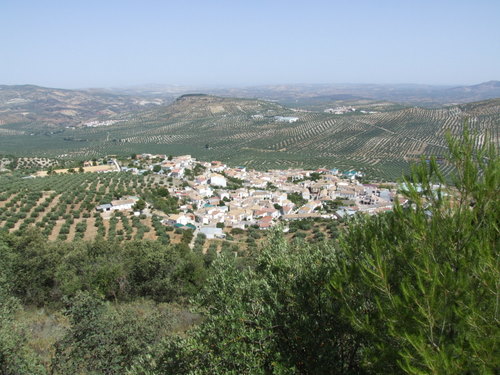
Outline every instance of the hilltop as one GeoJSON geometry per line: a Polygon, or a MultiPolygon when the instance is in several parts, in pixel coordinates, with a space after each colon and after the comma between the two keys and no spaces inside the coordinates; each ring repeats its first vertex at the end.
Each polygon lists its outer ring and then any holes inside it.
{"type": "Polygon", "coordinates": [[[264,111],[281,110],[286,110],[283,106],[266,101],[253,99],[220,97],[206,94],[186,94],[177,98],[174,102],[167,106],[158,108],[152,110],[159,113],[164,112],[164,114],[173,115],[183,118],[203,118],[213,116],[235,115],[248,114],[253,114],[264,111]]]}

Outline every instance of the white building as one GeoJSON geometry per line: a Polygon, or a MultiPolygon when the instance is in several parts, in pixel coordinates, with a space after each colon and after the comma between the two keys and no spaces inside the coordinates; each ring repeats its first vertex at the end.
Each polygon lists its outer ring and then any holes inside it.
{"type": "Polygon", "coordinates": [[[227,182],[225,177],[219,174],[211,174],[210,179],[210,185],[215,186],[227,187],[227,182]]]}
{"type": "Polygon", "coordinates": [[[128,198],[123,198],[119,200],[115,200],[111,201],[111,203],[98,206],[95,208],[99,211],[120,211],[131,210],[132,208],[139,199],[140,198],[134,197],[126,197],[128,198]]]}
{"type": "Polygon", "coordinates": [[[173,225],[171,226],[178,224],[183,225],[192,224],[194,223],[194,219],[191,215],[179,214],[170,214],[168,218],[163,221],[164,223],[168,225],[173,225]]]}
{"type": "Polygon", "coordinates": [[[297,117],[293,117],[279,116],[275,116],[275,120],[279,122],[283,122],[292,123],[296,122],[300,119],[297,117]]]}
{"type": "Polygon", "coordinates": [[[225,238],[226,236],[221,228],[213,227],[202,227],[199,232],[205,235],[207,239],[221,238],[225,238]]]}

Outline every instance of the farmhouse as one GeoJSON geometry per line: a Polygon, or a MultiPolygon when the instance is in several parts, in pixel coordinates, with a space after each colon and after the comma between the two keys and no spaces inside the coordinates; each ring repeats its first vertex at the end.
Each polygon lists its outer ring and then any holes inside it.
{"type": "Polygon", "coordinates": [[[96,207],[96,210],[104,212],[107,211],[120,211],[131,210],[132,208],[139,199],[140,198],[136,197],[130,196],[132,197],[123,198],[119,200],[115,200],[111,201],[111,203],[100,205],[96,207]]]}

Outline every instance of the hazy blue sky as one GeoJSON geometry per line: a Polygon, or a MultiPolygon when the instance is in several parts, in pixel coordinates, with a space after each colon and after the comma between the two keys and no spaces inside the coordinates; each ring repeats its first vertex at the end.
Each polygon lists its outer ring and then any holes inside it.
{"type": "Polygon", "coordinates": [[[30,83],[54,87],[89,87],[126,86],[146,83],[248,85],[284,83],[398,83],[471,84],[500,78],[500,0],[420,0],[312,1],[250,0],[245,1],[191,0],[138,1],[90,0],[0,0],[0,84],[15,84],[30,83]]]}

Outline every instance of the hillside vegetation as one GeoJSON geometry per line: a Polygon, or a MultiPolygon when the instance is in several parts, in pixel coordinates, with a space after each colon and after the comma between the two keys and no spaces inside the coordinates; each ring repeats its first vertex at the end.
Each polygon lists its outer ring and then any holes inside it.
{"type": "MultiPolygon", "coordinates": [[[[498,145],[500,124],[500,99],[434,109],[410,107],[367,113],[356,112],[342,115],[294,110],[272,102],[249,99],[221,98],[205,95],[184,95],[170,105],[139,112],[132,112],[111,117],[117,122],[109,126],[48,129],[38,123],[26,122],[0,125],[0,149],[5,153],[52,157],[57,156],[85,159],[110,154],[126,155],[143,152],[174,154],[189,154],[204,160],[220,160],[233,164],[242,164],[258,169],[298,167],[306,168],[331,167],[362,170],[371,177],[393,179],[409,171],[409,163],[423,157],[444,155],[447,150],[445,134],[458,135],[462,133],[464,120],[468,120],[470,128],[479,134],[478,146],[488,139],[498,145]],[[276,120],[275,116],[297,117],[298,121],[290,123],[276,120]]],[[[444,166],[446,174],[450,166],[444,166]]]]}

